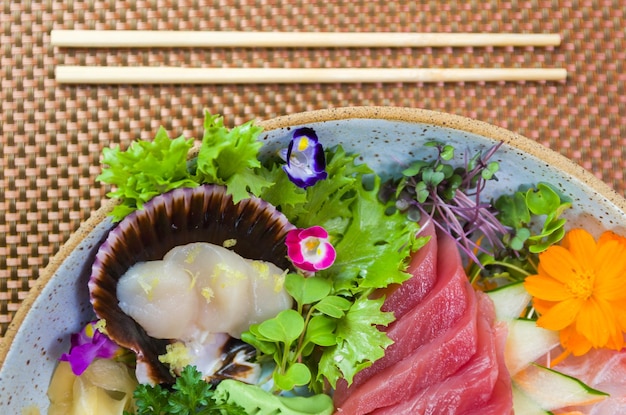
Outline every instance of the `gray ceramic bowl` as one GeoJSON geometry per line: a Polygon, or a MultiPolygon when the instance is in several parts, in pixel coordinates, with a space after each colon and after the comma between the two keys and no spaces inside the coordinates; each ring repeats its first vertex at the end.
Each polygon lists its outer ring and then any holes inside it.
{"type": "MultiPolygon", "coordinates": [[[[262,135],[265,153],[273,152],[287,143],[292,129],[304,125],[315,128],[323,145],[342,144],[348,151],[360,153],[363,160],[380,173],[386,175],[398,173],[406,163],[423,154],[422,143],[432,138],[453,144],[460,149],[484,149],[499,141],[505,142],[496,157],[502,168],[493,192],[511,192],[521,184],[547,181],[555,184],[574,201],[574,208],[568,211],[569,227],[583,226],[596,235],[606,228],[623,233],[626,227],[626,201],[589,172],[558,154],[528,139],[501,128],[477,121],[453,115],[417,109],[386,107],[350,107],[301,113],[261,122],[266,131],[262,135]]],[[[107,214],[114,204],[108,201],[86,221],[54,257],[42,273],[15,316],[0,346],[0,414],[19,414],[24,407],[35,405],[45,413],[47,406],[46,390],[58,358],[68,347],[70,334],[80,329],[93,316],[86,289],[92,261],[99,244],[113,225],[107,214]]]]}

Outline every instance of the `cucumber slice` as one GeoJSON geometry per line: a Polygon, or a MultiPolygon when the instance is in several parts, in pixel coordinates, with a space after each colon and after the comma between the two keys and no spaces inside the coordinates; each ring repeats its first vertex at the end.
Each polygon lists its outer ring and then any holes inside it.
{"type": "Polygon", "coordinates": [[[551,414],[550,412],[545,410],[539,406],[536,402],[531,399],[522,391],[513,384],[512,390],[513,402],[514,415],[547,415],[551,414]]]}
{"type": "Polygon", "coordinates": [[[608,394],[592,388],[577,379],[554,370],[536,364],[532,364],[522,371],[512,377],[513,385],[521,391],[529,399],[534,402],[541,408],[548,411],[571,406],[580,405],[586,405],[596,403],[606,398],[608,394]]]}
{"type": "Polygon", "coordinates": [[[512,320],[507,322],[508,328],[508,334],[505,349],[505,362],[511,376],[521,371],[554,348],[559,345],[559,334],[555,331],[547,330],[537,326],[535,321],[523,319],[512,320]]]}
{"type": "Polygon", "coordinates": [[[521,314],[529,304],[531,297],[524,287],[522,282],[517,282],[486,292],[494,303],[497,320],[505,321],[519,318],[521,314]]]}

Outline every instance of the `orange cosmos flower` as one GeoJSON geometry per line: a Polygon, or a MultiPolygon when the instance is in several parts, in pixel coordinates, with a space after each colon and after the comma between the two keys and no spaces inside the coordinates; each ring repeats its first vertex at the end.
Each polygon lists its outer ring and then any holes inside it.
{"type": "Polygon", "coordinates": [[[533,297],[533,305],[540,316],[537,321],[538,326],[560,332],[560,340],[567,354],[582,355],[592,348],[605,348],[620,350],[624,345],[624,334],[626,330],[626,239],[611,232],[606,232],[596,241],[591,234],[582,229],[574,229],[567,233],[560,246],[553,246],[540,254],[537,274],[526,277],[524,286],[533,297]]]}

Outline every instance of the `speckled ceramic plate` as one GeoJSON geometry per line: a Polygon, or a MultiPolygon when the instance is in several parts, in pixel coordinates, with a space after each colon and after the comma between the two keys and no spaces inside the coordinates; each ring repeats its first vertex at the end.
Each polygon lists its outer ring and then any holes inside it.
{"type": "MultiPolygon", "coordinates": [[[[514,191],[519,185],[547,181],[556,185],[574,201],[574,207],[567,212],[570,227],[583,226],[596,235],[605,228],[624,233],[626,225],[626,201],[590,173],[556,153],[530,140],[506,130],[477,121],[453,115],[416,109],[384,107],[354,107],[316,111],[286,116],[261,123],[266,131],[262,136],[266,155],[287,144],[292,129],[304,125],[314,128],[323,144],[328,146],[340,143],[349,151],[360,153],[363,161],[383,175],[396,174],[413,159],[426,154],[422,146],[425,141],[435,139],[455,145],[460,150],[486,149],[500,140],[505,143],[495,157],[500,164],[499,180],[492,189],[492,194],[514,191]]],[[[13,319],[0,348],[0,414],[19,414],[22,408],[35,405],[45,413],[47,406],[46,390],[58,358],[68,347],[70,334],[80,329],[92,316],[87,289],[87,281],[94,255],[99,244],[106,236],[113,223],[106,216],[114,204],[107,203],[82,225],[43,271],[36,284],[13,319]]]]}

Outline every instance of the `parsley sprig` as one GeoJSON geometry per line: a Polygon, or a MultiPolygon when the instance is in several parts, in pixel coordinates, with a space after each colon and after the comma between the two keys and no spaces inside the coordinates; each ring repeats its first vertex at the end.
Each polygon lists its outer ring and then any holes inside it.
{"type": "MultiPolygon", "coordinates": [[[[214,394],[214,390],[211,384],[204,381],[201,373],[192,366],[187,366],[182,371],[171,390],[159,385],[152,386],[141,383],[134,392],[135,406],[136,406],[135,415],[156,415],[169,414],[192,415],[222,415],[226,414],[239,415],[245,415],[246,411],[238,405],[219,401],[214,394]]],[[[132,414],[125,411],[125,415],[132,414]]]]}

